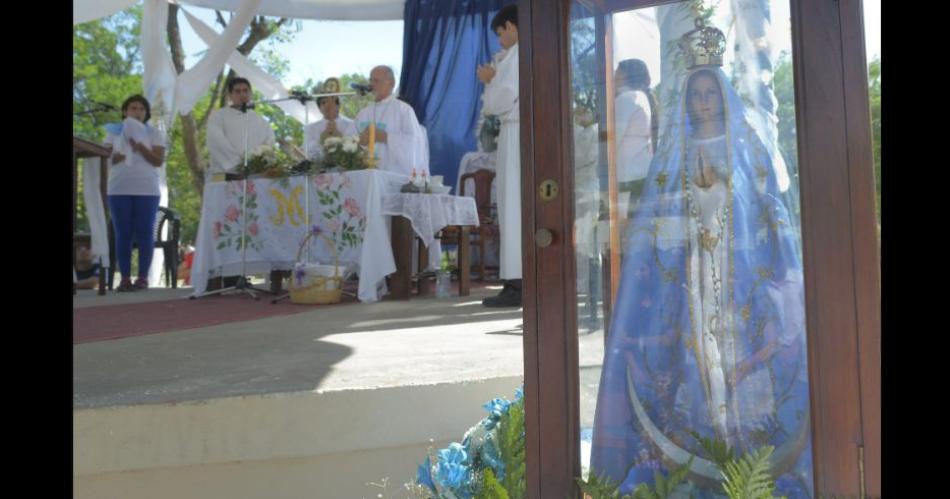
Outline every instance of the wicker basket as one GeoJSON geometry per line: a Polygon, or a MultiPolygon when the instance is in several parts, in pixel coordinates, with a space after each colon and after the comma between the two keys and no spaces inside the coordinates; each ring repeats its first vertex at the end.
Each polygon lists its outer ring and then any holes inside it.
{"type": "MultiPolygon", "coordinates": [[[[310,239],[314,235],[311,231],[305,238],[299,247],[296,259],[299,265],[303,265],[305,276],[302,280],[304,285],[297,285],[296,275],[292,276],[289,289],[291,303],[297,304],[331,304],[340,302],[342,295],[342,279],[339,275],[339,262],[338,253],[332,240],[325,236],[321,236],[327,243],[334,255],[334,275],[330,277],[319,275],[313,275],[311,269],[308,269],[305,262],[300,262],[303,251],[310,239]]],[[[294,275],[299,267],[295,266],[294,275]]]]}

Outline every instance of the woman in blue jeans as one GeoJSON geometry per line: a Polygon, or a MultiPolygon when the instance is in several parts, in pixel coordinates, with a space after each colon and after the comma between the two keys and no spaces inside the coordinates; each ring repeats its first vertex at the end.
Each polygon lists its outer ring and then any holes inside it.
{"type": "Polygon", "coordinates": [[[147,276],[154,251],[154,225],[160,198],[159,169],[163,165],[165,149],[165,138],[163,133],[147,124],[151,116],[149,103],[142,95],[133,95],[124,101],[121,108],[123,117],[123,123],[107,125],[108,134],[104,142],[112,147],[108,186],[108,199],[115,235],[117,257],[122,278],[116,291],[123,292],[148,288],[147,276]],[[138,266],[138,277],[133,285],[131,278],[131,257],[133,242],[139,247],[138,266]]]}

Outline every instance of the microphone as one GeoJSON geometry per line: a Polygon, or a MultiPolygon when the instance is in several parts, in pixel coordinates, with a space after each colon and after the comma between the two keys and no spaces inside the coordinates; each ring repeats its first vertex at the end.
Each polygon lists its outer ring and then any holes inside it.
{"type": "Polygon", "coordinates": [[[362,96],[373,91],[372,87],[368,85],[363,85],[352,81],[349,85],[351,89],[355,90],[362,96]]]}
{"type": "Polygon", "coordinates": [[[99,107],[111,110],[116,110],[118,109],[114,106],[110,104],[97,101],[90,101],[93,103],[99,106],[99,107]]]}
{"type": "Polygon", "coordinates": [[[308,92],[301,90],[293,90],[289,93],[289,97],[299,101],[303,104],[303,103],[314,100],[313,99],[308,92]]]}

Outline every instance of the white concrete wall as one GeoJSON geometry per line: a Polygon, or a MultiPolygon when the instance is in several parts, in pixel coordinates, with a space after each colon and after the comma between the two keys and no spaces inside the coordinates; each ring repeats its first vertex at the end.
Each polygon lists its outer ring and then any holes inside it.
{"type": "Polygon", "coordinates": [[[364,484],[390,477],[390,495],[413,477],[430,444],[439,448],[461,439],[463,433],[487,414],[480,406],[496,396],[513,397],[514,390],[522,384],[522,377],[505,377],[452,383],[372,389],[245,396],[188,403],[101,408],[74,411],[74,471],[75,497],[136,499],[157,498],[370,498],[383,491],[364,484]]]}
{"type": "MultiPolygon", "coordinates": [[[[415,477],[416,467],[423,459],[430,444],[322,455],[315,458],[283,459],[104,473],[79,477],[77,498],[118,499],[190,499],[241,498],[286,499],[309,498],[317,499],[358,498],[375,499],[379,493],[384,493],[384,497],[404,497],[403,484],[415,477]],[[369,482],[380,483],[387,477],[389,482],[386,490],[368,485],[369,482]]],[[[436,449],[448,446],[450,439],[432,444],[436,449]]]]}

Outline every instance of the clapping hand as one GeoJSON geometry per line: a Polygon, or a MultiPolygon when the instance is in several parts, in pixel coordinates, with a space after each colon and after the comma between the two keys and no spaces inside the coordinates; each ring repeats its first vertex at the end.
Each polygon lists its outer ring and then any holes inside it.
{"type": "Polygon", "coordinates": [[[488,64],[483,65],[479,65],[476,71],[478,79],[484,84],[490,83],[495,76],[496,72],[495,68],[488,64]]]}

